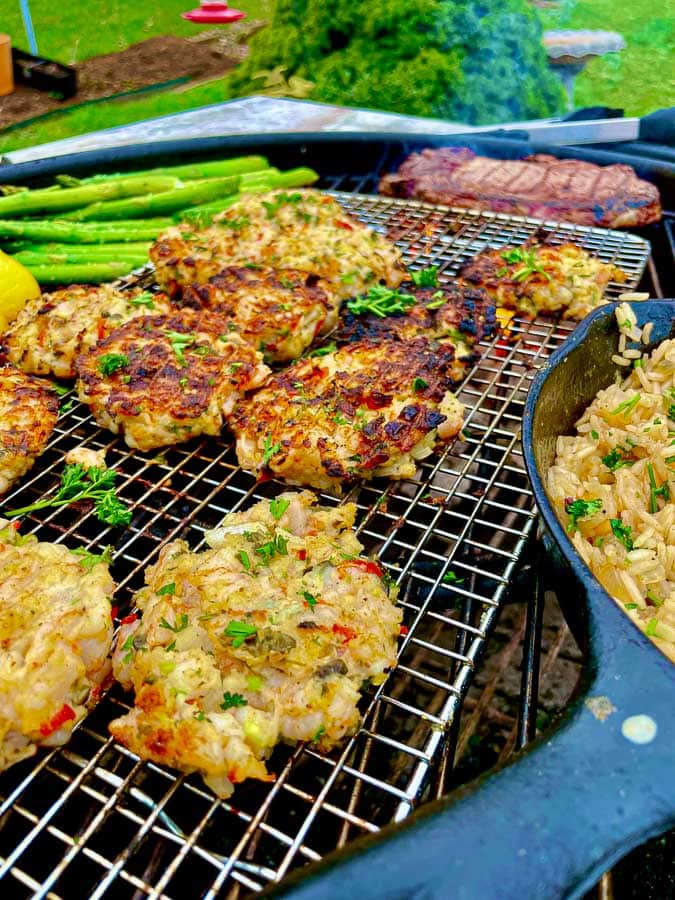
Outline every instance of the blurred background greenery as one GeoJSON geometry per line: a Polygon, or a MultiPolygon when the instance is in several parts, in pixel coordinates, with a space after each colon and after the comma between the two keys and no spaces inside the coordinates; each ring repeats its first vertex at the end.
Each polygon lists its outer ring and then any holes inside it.
{"type": "MultiPolygon", "coordinates": [[[[562,110],[562,96],[553,75],[546,68],[540,44],[541,28],[606,29],[622,33],[627,49],[596,59],[575,79],[574,106],[606,105],[625,109],[626,115],[641,115],[661,107],[675,105],[675,15],[663,0],[634,0],[630,3],[613,0],[561,0],[535,5],[525,0],[452,0],[381,0],[356,3],[352,0],[277,0],[242,0],[235,4],[253,19],[263,19],[270,24],[251,40],[252,55],[232,73],[196,86],[152,94],[136,100],[118,100],[72,109],[0,134],[0,152],[214,103],[249,93],[293,93],[293,77],[298,76],[295,95],[326,101],[478,123],[545,116],[562,110]]],[[[165,0],[150,5],[126,0],[75,0],[59,5],[50,0],[32,0],[31,7],[41,55],[71,64],[105,53],[118,51],[155,35],[172,34],[186,37],[197,34],[200,28],[180,18],[190,0],[165,0]]],[[[5,0],[2,24],[16,46],[27,49],[18,0],[5,0]]]]}

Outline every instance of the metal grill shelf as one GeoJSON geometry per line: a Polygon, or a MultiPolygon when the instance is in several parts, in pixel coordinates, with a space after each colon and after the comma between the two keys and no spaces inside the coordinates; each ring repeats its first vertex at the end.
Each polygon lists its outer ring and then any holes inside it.
{"type": "MultiPolygon", "coordinates": [[[[510,335],[481,345],[482,358],[457,393],[467,410],[465,431],[443,454],[422,461],[414,480],[363,484],[341,500],[321,494],[323,503],[356,502],[358,533],[368,552],[377,555],[398,580],[408,633],[400,640],[399,663],[379,689],[363,696],[364,725],[355,737],[326,757],[309,747],[277,748],[268,765],[277,776],[273,785],[248,782],[238,787],[231,801],[219,801],[196,779],[141,761],[111,740],[106,725],[129,708],[130,699],[116,686],[78,728],[67,747],[35,756],[0,775],[0,854],[3,897],[213,897],[219,892],[257,892],[295,866],[318,858],[358,836],[405,817],[438,778],[450,727],[469,687],[536,519],[518,439],[523,406],[532,373],[574,328],[569,322],[515,320],[510,335]]],[[[9,508],[30,503],[55,487],[67,450],[79,445],[106,450],[107,464],[118,469],[119,494],[133,509],[132,523],[124,532],[104,526],[91,514],[68,507],[31,518],[22,528],[48,540],[100,549],[111,542],[117,546],[113,569],[122,616],[143,582],[143,572],[165,542],[181,535],[198,547],[205,529],[216,526],[227,512],[245,507],[282,489],[276,482],[260,484],[237,466],[231,439],[196,441],[152,455],[130,452],[121,441],[95,426],[82,405],[62,415],[49,446],[35,468],[6,502],[9,508]]],[[[441,277],[450,276],[478,249],[522,240],[541,231],[541,221],[336,192],[346,209],[398,242],[410,266],[440,265],[441,277]]],[[[546,222],[547,241],[573,240],[627,272],[628,284],[609,286],[610,297],[637,286],[649,257],[649,244],[634,235],[546,222]]]]}

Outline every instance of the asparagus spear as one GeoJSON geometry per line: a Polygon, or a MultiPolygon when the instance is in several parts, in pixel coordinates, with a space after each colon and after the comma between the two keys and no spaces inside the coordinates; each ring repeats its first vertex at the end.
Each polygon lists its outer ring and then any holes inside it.
{"type": "Polygon", "coordinates": [[[50,243],[33,243],[25,241],[11,254],[21,261],[21,256],[25,254],[55,257],[64,256],[73,261],[76,254],[82,256],[76,261],[106,261],[124,257],[147,257],[151,242],[140,242],[89,244],[82,246],[75,244],[48,242],[50,243]]]}
{"type": "Polygon", "coordinates": [[[235,192],[238,185],[238,176],[230,176],[222,179],[213,179],[197,183],[189,184],[184,187],[158,194],[151,194],[114,201],[97,203],[84,209],[69,214],[65,218],[82,222],[94,220],[101,221],[141,218],[148,215],[168,214],[192,205],[205,203],[222,196],[226,196],[235,192]]]}
{"type": "Polygon", "coordinates": [[[208,204],[204,204],[180,211],[173,216],[175,222],[187,222],[198,227],[208,227],[215,215],[219,214],[240,200],[245,193],[262,193],[275,189],[305,186],[314,183],[320,176],[310,168],[300,167],[288,171],[270,175],[269,177],[256,182],[252,178],[242,185],[243,177],[240,181],[240,192],[208,204]]]}
{"type": "Polygon", "coordinates": [[[167,227],[172,224],[171,219],[160,220],[162,224],[158,224],[157,220],[150,225],[145,221],[92,223],[79,223],[59,220],[28,221],[0,220],[0,238],[25,238],[39,243],[48,242],[55,242],[73,244],[100,244],[122,242],[152,241],[167,227]]]}
{"type": "MultiPolygon", "coordinates": [[[[136,176],[143,175],[170,175],[185,180],[220,177],[245,173],[267,168],[270,164],[264,156],[252,155],[222,160],[207,161],[181,165],[155,168],[131,173],[136,176]]],[[[82,184],[100,183],[110,180],[114,180],[129,177],[129,173],[116,173],[95,175],[81,180],[82,184]]]]}
{"type": "Polygon", "coordinates": [[[40,284],[75,284],[79,283],[94,284],[111,281],[130,273],[137,266],[133,263],[121,262],[102,262],[28,266],[29,270],[40,284]]]}
{"type": "Polygon", "coordinates": [[[175,177],[167,176],[149,177],[145,176],[120,179],[114,182],[54,190],[49,188],[45,189],[20,192],[8,196],[0,197],[0,218],[7,217],[33,215],[45,213],[55,213],[87,206],[100,201],[116,199],[169,191],[181,183],[175,177]]]}
{"type": "Polygon", "coordinates": [[[95,246],[95,250],[102,250],[106,253],[91,254],[94,247],[88,245],[81,247],[77,245],[62,245],[67,249],[61,252],[47,251],[24,251],[14,254],[15,259],[28,268],[67,264],[98,263],[110,263],[117,262],[127,264],[131,267],[139,267],[148,262],[148,253],[147,249],[140,252],[136,251],[128,252],[108,249],[112,246],[120,247],[120,245],[104,245],[95,246]]]}

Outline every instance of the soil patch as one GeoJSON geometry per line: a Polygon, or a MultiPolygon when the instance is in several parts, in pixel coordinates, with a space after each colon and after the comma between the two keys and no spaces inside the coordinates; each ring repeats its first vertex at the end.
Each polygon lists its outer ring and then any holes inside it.
{"type": "Polygon", "coordinates": [[[238,64],[248,53],[245,40],[266,23],[249,20],[237,30],[233,25],[226,35],[215,31],[202,33],[190,39],[167,35],[154,37],[121,51],[89,59],[77,65],[78,81],[78,93],[68,100],[63,101],[35,89],[17,85],[13,93],[0,99],[0,130],[18,122],[56,110],[62,110],[81,103],[182,78],[201,80],[224,75],[238,64]]]}

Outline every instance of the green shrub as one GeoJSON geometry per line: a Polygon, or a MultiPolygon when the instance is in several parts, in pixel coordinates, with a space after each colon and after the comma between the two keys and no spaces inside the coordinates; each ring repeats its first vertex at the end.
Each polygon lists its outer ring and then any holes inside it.
{"type": "Polygon", "coordinates": [[[238,95],[254,92],[254,73],[284,65],[287,76],[296,75],[315,83],[311,99],[461,121],[474,124],[540,117],[556,113],[563,105],[562,90],[557,78],[549,71],[541,41],[541,24],[526,0],[336,0],[279,0],[271,25],[253,39],[251,55],[233,76],[232,89],[238,95]]]}

